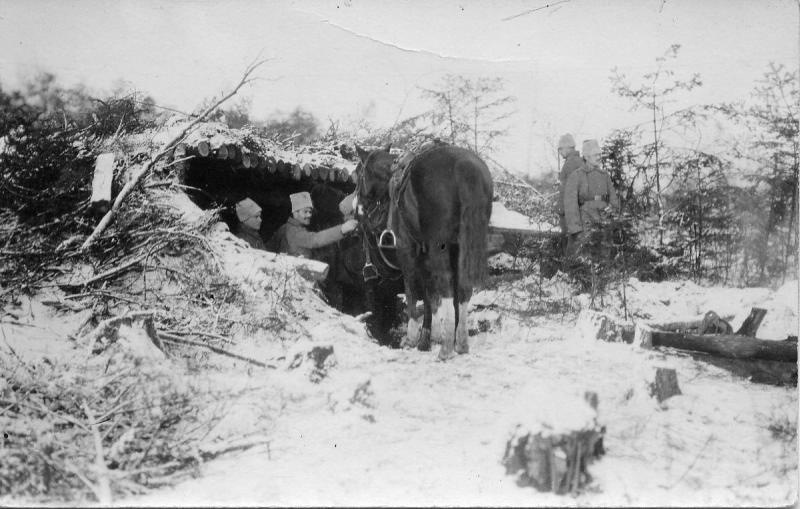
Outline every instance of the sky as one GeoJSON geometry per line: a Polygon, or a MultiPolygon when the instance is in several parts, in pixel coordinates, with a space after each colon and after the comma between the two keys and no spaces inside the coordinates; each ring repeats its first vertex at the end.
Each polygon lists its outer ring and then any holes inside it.
{"type": "Polygon", "coordinates": [[[555,142],[562,133],[571,132],[577,140],[605,137],[613,128],[632,127],[645,119],[611,91],[609,76],[613,67],[635,79],[654,68],[655,60],[672,44],[682,44],[674,67],[680,78],[699,72],[704,86],[676,99],[675,107],[745,99],[771,61],[798,69],[800,26],[799,0],[533,0],[323,1],[191,0],[0,0],[0,85],[12,89],[37,71],[53,72],[64,86],[82,83],[99,92],[110,91],[119,81],[153,96],[158,104],[190,112],[204,99],[227,92],[239,81],[246,66],[257,59],[268,59],[258,72],[260,79],[238,94],[251,101],[251,117],[262,118],[300,106],[312,112],[324,127],[336,119],[346,125],[362,118],[383,128],[431,106],[420,97],[420,87],[434,87],[445,74],[505,78],[507,92],[515,96],[517,113],[509,120],[509,135],[494,158],[515,173],[536,175],[556,167],[555,142]]]}

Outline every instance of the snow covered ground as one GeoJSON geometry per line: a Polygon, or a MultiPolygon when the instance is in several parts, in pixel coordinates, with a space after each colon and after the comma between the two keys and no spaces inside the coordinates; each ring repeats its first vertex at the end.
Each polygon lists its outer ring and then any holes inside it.
{"type": "MultiPolygon", "coordinates": [[[[249,371],[243,368],[221,375],[232,386],[259,388],[234,402],[227,425],[269,420],[268,445],[206,463],[199,478],[122,503],[148,506],[179,505],[311,505],[664,506],[766,506],[795,504],[798,490],[797,431],[798,397],[796,388],[755,384],[683,353],[644,350],[634,345],[586,340],[575,325],[578,310],[588,304],[585,296],[573,297],[567,283],[557,277],[541,286],[531,276],[475,295],[473,319],[484,331],[470,337],[471,352],[446,363],[436,361],[436,352],[384,349],[366,340],[363,325],[356,320],[316,306],[305,324],[306,337],[296,342],[242,345],[249,352],[271,357],[316,345],[334,345],[336,363],[319,383],[311,383],[303,370],[249,371]],[[501,464],[505,443],[517,422],[569,411],[559,406],[560,398],[587,390],[599,393],[599,421],[606,426],[605,455],[588,468],[594,479],[588,490],[576,496],[560,496],[517,485],[501,464]],[[657,367],[675,368],[682,393],[660,404],[647,393],[657,367]],[[283,400],[279,416],[267,411],[283,400]]],[[[713,310],[737,327],[754,304],[769,309],[758,337],[781,339],[798,331],[797,281],[789,282],[777,291],[760,289],[702,288],[689,282],[652,284],[631,280],[626,291],[628,311],[634,318],[652,321],[685,320],[713,310]]],[[[622,315],[619,297],[606,298],[604,311],[622,315]]]]}

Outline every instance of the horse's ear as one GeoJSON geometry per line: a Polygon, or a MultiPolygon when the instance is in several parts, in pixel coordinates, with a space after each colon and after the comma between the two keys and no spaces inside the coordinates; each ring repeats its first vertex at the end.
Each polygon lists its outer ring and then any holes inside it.
{"type": "Polygon", "coordinates": [[[355,146],[357,154],[362,162],[365,162],[369,154],[370,153],[357,145],[355,146]]]}
{"type": "Polygon", "coordinates": [[[384,147],[385,152],[389,153],[391,148],[391,143],[389,143],[384,147]]]}

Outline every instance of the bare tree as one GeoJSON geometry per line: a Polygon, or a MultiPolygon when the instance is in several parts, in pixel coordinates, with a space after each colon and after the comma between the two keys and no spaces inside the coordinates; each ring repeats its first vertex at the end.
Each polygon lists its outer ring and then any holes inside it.
{"type": "Polygon", "coordinates": [[[653,157],[653,175],[656,192],[657,212],[659,224],[659,247],[663,246],[663,237],[664,203],[662,189],[662,179],[663,175],[661,153],[664,146],[664,132],[678,125],[684,125],[688,121],[692,121],[694,113],[691,108],[677,109],[673,111],[668,111],[668,104],[674,100],[672,96],[681,91],[689,91],[703,84],[698,73],[694,73],[687,79],[676,79],[675,71],[667,66],[668,62],[676,59],[680,48],[680,44],[673,44],[663,55],[657,58],[655,70],[645,73],[637,84],[633,84],[628,77],[616,68],[612,70],[612,90],[621,97],[632,100],[632,111],[645,110],[651,114],[652,132],[652,144],[648,147],[653,157]]]}
{"type": "Polygon", "coordinates": [[[454,144],[464,145],[479,154],[491,153],[496,147],[496,142],[508,133],[507,119],[516,111],[513,107],[516,100],[514,96],[505,94],[505,83],[503,79],[483,77],[472,79],[459,75],[446,75],[437,88],[423,89],[422,96],[434,100],[434,108],[423,116],[431,122],[434,134],[439,134],[454,144]]]}

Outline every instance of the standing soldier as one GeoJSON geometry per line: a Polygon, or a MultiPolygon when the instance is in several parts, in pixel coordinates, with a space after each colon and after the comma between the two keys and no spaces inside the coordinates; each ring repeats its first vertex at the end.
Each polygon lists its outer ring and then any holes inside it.
{"type": "Polygon", "coordinates": [[[582,151],[586,164],[571,173],[564,188],[564,208],[568,237],[567,254],[571,257],[578,254],[589,240],[595,248],[590,253],[594,262],[606,259],[610,253],[611,232],[607,224],[610,216],[619,210],[619,201],[609,175],[600,166],[601,149],[596,139],[583,141],[582,151]]]}
{"type": "Polygon", "coordinates": [[[562,233],[561,238],[561,250],[564,254],[567,244],[568,232],[565,218],[564,195],[566,183],[570,175],[577,169],[583,166],[584,162],[579,153],[575,148],[575,142],[573,136],[569,133],[562,135],[559,140],[558,147],[558,153],[565,160],[559,174],[559,194],[558,201],[556,205],[561,229],[562,233]]]}

